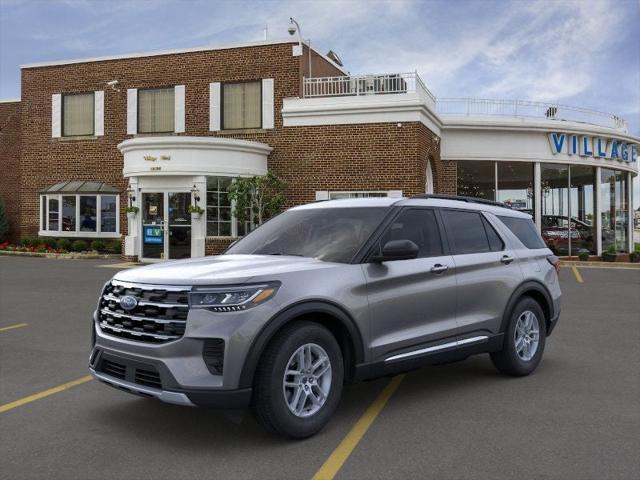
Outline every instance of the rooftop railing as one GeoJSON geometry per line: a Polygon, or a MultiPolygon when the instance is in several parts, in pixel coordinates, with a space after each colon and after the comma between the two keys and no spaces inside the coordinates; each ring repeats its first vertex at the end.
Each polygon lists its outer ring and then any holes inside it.
{"type": "Polygon", "coordinates": [[[435,98],[422,81],[417,72],[407,73],[377,74],[351,76],[319,77],[305,78],[303,83],[304,87],[303,94],[305,98],[373,95],[417,93],[425,95],[435,103],[435,98]]]}
{"type": "Polygon", "coordinates": [[[625,120],[615,115],[590,109],[570,106],[554,103],[519,100],[500,100],[469,98],[438,98],[437,103],[437,113],[445,115],[483,116],[501,116],[548,119],[553,120],[579,122],[627,131],[628,126],[625,120]]]}
{"type": "Polygon", "coordinates": [[[338,97],[415,93],[424,97],[439,114],[448,115],[481,116],[498,116],[524,118],[536,118],[553,120],[578,122],[628,131],[627,122],[622,118],[612,114],[585,108],[575,107],[555,103],[520,100],[500,100],[469,98],[436,98],[428,89],[415,71],[407,73],[377,74],[349,76],[321,77],[305,78],[303,82],[303,98],[338,97]]]}

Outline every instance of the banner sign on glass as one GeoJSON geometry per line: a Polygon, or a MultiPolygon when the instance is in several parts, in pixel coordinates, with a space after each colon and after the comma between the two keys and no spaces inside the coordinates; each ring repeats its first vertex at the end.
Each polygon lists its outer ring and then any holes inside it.
{"type": "Polygon", "coordinates": [[[163,232],[161,227],[155,226],[143,226],[144,239],[144,243],[147,244],[155,244],[155,245],[163,243],[163,232]]]}

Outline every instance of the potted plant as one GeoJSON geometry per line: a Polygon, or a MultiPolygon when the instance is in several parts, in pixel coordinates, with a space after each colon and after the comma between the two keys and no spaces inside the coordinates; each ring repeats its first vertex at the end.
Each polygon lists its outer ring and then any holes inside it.
{"type": "Polygon", "coordinates": [[[131,220],[135,219],[137,212],[138,214],[139,208],[136,206],[130,206],[126,208],[127,217],[129,221],[133,221],[131,220]]]}
{"type": "Polygon", "coordinates": [[[187,208],[187,212],[191,214],[192,220],[198,220],[204,212],[204,211],[200,206],[196,205],[189,205],[187,208]]]}
{"type": "Polygon", "coordinates": [[[581,249],[578,253],[578,257],[580,261],[588,261],[589,257],[589,251],[585,249],[581,249]]]}
{"type": "Polygon", "coordinates": [[[603,260],[609,262],[615,262],[617,258],[617,254],[616,250],[615,245],[610,245],[607,249],[603,254],[603,260]]]}
{"type": "Polygon", "coordinates": [[[629,257],[631,262],[636,263],[640,263],[640,243],[636,243],[634,251],[630,253],[629,257]]]}

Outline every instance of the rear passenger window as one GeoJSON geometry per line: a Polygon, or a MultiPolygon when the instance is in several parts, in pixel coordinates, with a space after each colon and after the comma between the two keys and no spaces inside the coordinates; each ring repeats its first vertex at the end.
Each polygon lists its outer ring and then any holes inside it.
{"type": "Polygon", "coordinates": [[[482,218],[478,212],[442,209],[442,216],[447,226],[448,233],[450,237],[454,254],[467,254],[489,252],[490,250],[489,242],[482,218]]]}
{"type": "Polygon", "coordinates": [[[534,249],[547,248],[537,231],[535,225],[531,219],[503,216],[497,216],[525,246],[530,249],[534,249]]]}
{"type": "Polygon", "coordinates": [[[482,217],[482,219],[489,242],[490,247],[491,251],[502,251],[504,248],[504,243],[493,227],[486,219],[487,218],[482,217]]]}
{"type": "Polygon", "coordinates": [[[396,218],[392,224],[383,235],[380,241],[381,248],[388,242],[394,240],[410,240],[416,244],[419,248],[418,258],[444,255],[438,225],[435,216],[434,211],[430,209],[410,209],[404,211],[396,218]]]}

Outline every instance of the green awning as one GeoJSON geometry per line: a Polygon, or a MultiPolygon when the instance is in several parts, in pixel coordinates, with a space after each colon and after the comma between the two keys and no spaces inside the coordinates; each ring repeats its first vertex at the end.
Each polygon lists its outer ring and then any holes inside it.
{"type": "Polygon", "coordinates": [[[51,193],[62,194],[116,194],[120,193],[120,189],[109,185],[103,182],[91,181],[80,181],[72,180],[55,184],[41,191],[41,194],[47,194],[51,193]]]}

